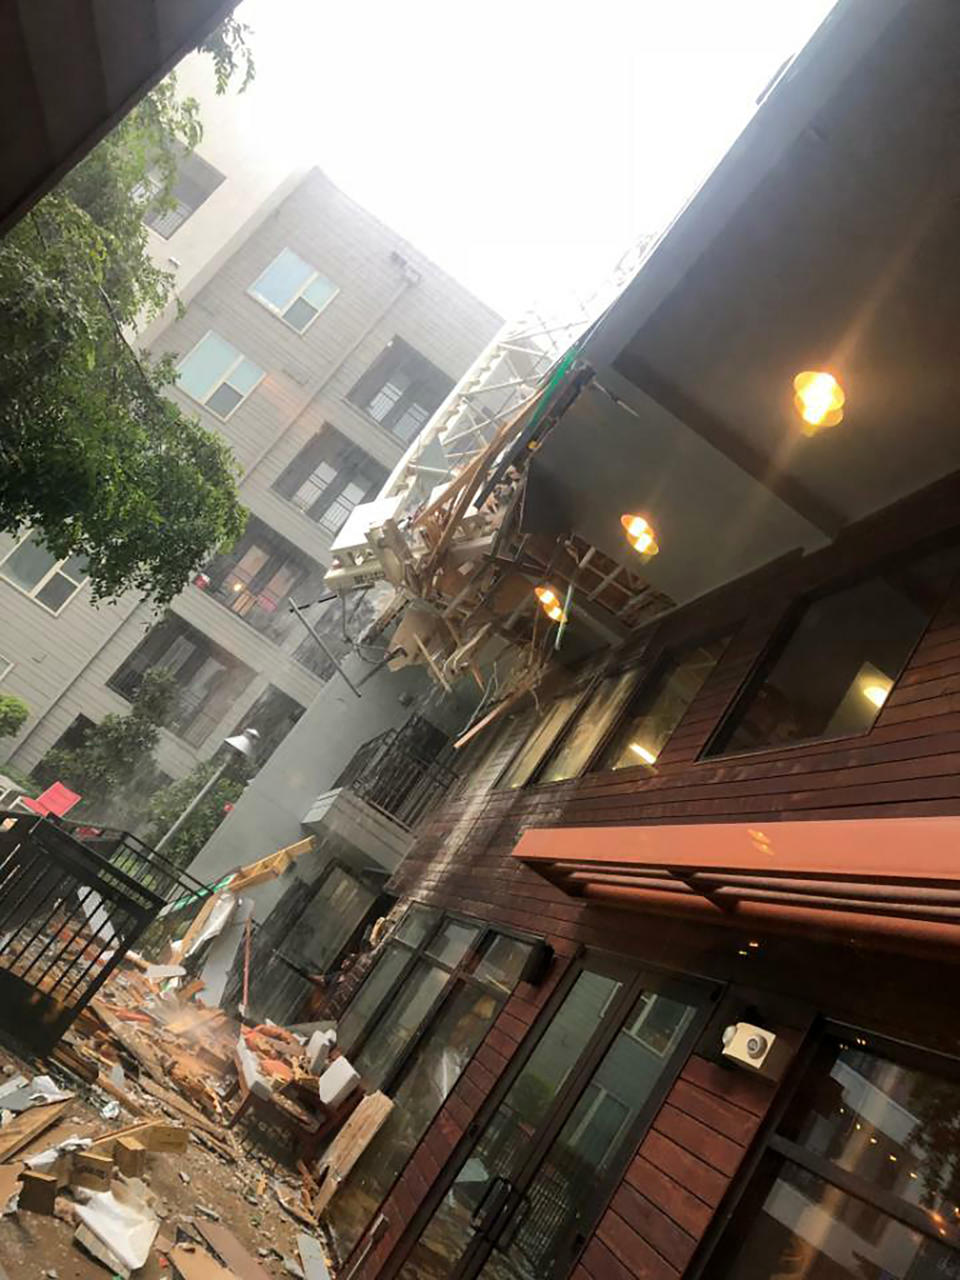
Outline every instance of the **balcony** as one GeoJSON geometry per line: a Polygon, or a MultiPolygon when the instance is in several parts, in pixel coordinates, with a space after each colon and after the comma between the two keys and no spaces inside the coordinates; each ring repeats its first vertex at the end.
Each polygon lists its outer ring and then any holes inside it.
{"type": "Polygon", "coordinates": [[[401,728],[388,730],[360,746],[336,781],[333,789],[318,796],[304,816],[303,825],[325,837],[333,835],[362,854],[362,860],[392,872],[413,845],[413,830],[441,801],[458,775],[438,758],[447,745],[447,737],[416,714],[401,728]]]}

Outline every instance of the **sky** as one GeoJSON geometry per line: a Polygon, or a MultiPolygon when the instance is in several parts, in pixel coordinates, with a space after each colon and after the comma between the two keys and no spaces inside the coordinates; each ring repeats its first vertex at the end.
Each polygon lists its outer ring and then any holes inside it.
{"type": "Polygon", "coordinates": [[[403,0],[373,0],[337,5],[325,0],[243,0],[236,13],[252,27],[258,77],[243,114],[250,144],[276,164],[319,165],[338,185],[506,316],[567,288],[584,290],[604,278],[638,237],[661,230],[715,164],[753,112],[756,97],[785,60],[799,49],[832,6],[833,0],[593,0],[575,5],[562,0],[403,0]]]}

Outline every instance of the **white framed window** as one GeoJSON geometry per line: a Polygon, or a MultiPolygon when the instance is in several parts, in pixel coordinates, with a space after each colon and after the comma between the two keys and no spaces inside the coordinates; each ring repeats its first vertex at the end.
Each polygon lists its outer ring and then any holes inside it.
{"type": "MultiPolygon", "coordinates": [[[[58,560],[43,544],[37,532],[30,532],[6,556],[0,564],[0,575],[6,580],[54,614],[58,614],[81,588],[87,577],[87,559],[78,555],[58,560]]],[[[0,657],[0,671],[3,671],[3,659],[0,657]]]]}
{"type": "Polygon", "coordinates": [[[250,395],[265,375],[263,370],[211,329],[178,364],[178,385],[190,396],[223,420],[228,419],[241,403],[250,395]]]}
{"type": "Polygon", "coordinates": [[[304,333],[320,313],[339,292],[339,288],[291,250],[285,248],[261,274],[249,288],[249,294],[299,333],[304,333]]]}

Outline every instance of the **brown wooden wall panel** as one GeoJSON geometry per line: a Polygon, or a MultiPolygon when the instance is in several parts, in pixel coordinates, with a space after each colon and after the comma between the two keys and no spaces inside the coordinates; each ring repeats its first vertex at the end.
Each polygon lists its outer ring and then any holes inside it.
{"type": "MultiPolygon", "coordinates": [[[[929,962],[905,953],[887,955],[830,927],[804,937],[801,967],[796,939],[761,935],[762,947],[747,953],[745,935],[706,923],[695,925],[570,897],[510,856],[521,833],[531,826],[644,824],[939,815],[960,813],[960,585],[931,621],[869,733],[723,757],[701,758],[701,753],[799,595],[835,584],[901,547],[905,529],[918,538],[945,531],[960,532],[960,477],[843,532],[834,545],[805,558],[795,556],[671,615],[636,641],[650,663],[666,648],[730,630],[731,643],[663,751],[655,771],[637,768],[507,792],[493,786],[506,759],[484,759],[478,744],[473,758],[483,764],[430,820],[392,882],[399,891],[440,907],[543,935],[564,959],[587,946],[634,956],[638,965],[708,976],[765,1007],[772,994],[788,992],[801,1009],[794,1026],[806,1026],[816,1011],[953,1052],[960,1052],[960,1029],[943,1018],[936,988],[957,983],[956,957],[946,956],[942,983],[930,984],[929,962]]],[[[680,1275],[720,1204],[776,1094],[766,1082],[722,1068],[698,1052],[684,1065],[573,1272],[579,1280],[636,1280],[680,1275]]],[[[423,1141],[425,1154],[412,1163],[383,1210],[392,1224],[386,1241],[357,1273],[357,1280],[373,1280],[397,1243],[417,1179],[428,1179],[462,1135],[542,1008],[543,992],[518,990],[423,1141]]]]}

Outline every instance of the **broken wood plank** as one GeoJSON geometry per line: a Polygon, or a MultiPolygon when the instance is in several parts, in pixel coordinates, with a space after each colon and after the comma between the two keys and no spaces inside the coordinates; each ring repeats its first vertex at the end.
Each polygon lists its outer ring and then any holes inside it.
{"type": "Polygon", "coordinates": [[[150,1152],[181,1153],[186,1150],[189,1138],[188,1132],[185,1128],[162,1121],[148,1121],[141,1124],[118,1130],[96,1139],[88,1149],[90,1153],[115,1155],[117,1144],[124,1139],[133,1138],[150,1152]]]}
{"type": "Polygon", "coordinates": [[[73,1154],[69,1180],[71,1185],[95,1191],[109,1191],[114,1169],[113,1159],[109,1155],[84,1151],[79,1151],[73,1154]]]}
{"type": "Polygon", "coordinates": [[[20,1189],[20,1174],[26,1167],[22,1162],[15,1162],[10,1164],[0,1165],[0,1217],[2,1217],[4,1208],[14,1194],[18,1193],[20,1189]]]}
{"type": "Polygon", "coordinates": [[[141,1177],[144,1171],[147,1149],[146,1145],[132,1135],[118,1139],[114,1146],[113,1155],[119,1171],[128,1177],[141,1177]]]}
{"type": "Polygon", "coordinates": [[[196,1245],[185,1243],[176,1246],[167,1256],[175,1275],[181,1280],[241,1280],[238,1276],[220,1264],[204,1249],[196,1245]]]}
{"type": "Polygon", "coordinates": [[[224,1131],[196,1108],[187,1103],[177,1094],[159,1086],[149,1079],[142,1079],[139,1084],[150,1095],[166,1105],[189,1121],[191,1127],[210,1136],[225,1145],[224,1131]]]}
{"type": "Polygon", "coordinates": [[[126,1091],[114,1083],[101,1071],[96,1078],[96,1086],[115,1099],[132,1115],[144,1115],[148,1114],[147,1108],[126,1091]]]}
{"type": "Polygon", "coordinates": [[[238,1280],[271,1280],[270,1275],[258,1261],[252,1257],[233,1233],[221,1223],[197,1219],[195,1226],[220,1261],[235,1274],[238,1280]]]}
{"type": "Polygon", "coordinates": [[[314,1202],[315,1213],[321,1214],[327,1207],[345,1178],[393,1109],[394,1103],[383,1092],[376,1092],[363,1098],[331,1142],[323,1158],[324,1179],[314,1202]]]}
{"type": "Polygon", "coordinates": [[[33,1108],[21,1114],[0,1130],[0,1164],[8,1160],[52,1125],[72,1103],[72,1099],[33,1108]]]}

